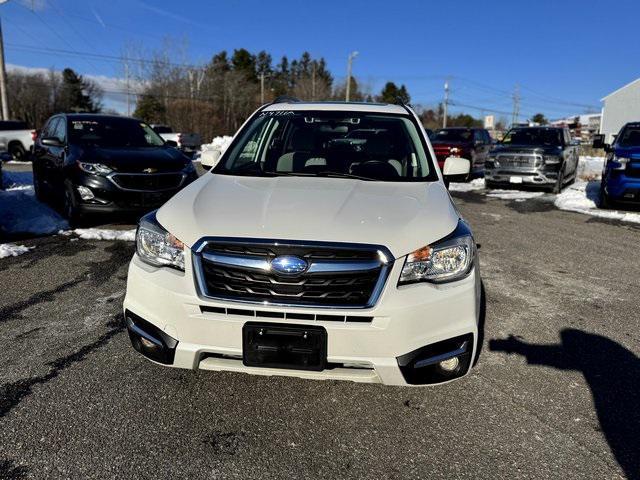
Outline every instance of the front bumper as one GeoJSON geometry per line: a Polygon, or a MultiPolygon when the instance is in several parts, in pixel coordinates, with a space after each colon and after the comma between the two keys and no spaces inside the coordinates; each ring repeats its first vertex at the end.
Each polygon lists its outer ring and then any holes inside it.
{"type": "MultiPolygon", "coordinates": [[[[186,262],[184,273],[172,269],[150,267],[135,255],[130,264],[124,309],[156,327],[177,342],[170,366],[181,368],[240,372],[263,375],[280,375],[316,379],[348,380],[393,385],[416,384],[415,378],[403,374],[400,367],[419,360],[416,356],[426,347],[458,337],[467,339],[468,361],[459,377],[467,373],[476,354],[480,308],[480,279],[477,261],[469,276],[457,282],[439,285],[423,283],[397,287],[403,261],[396,261],[380,298],[374,307],[363,309],[335,309],[300,307],[249,306],[231,302],[216,301],[200,297],[197,291],[190,258],[186,262]],[[296,325],[319,325],[327,330],[327,362],[333,367],[320,371],[310,371],[244,366],[242,359],[243,326],[247,321],[296,325]],[[327,315],[354,317],[347,321],[326,321],[327,315]],[[267,315],[286,314],[286,318],[274,318],[267,315]]],[[[429,355],[441,354],[437,346],[429,355]]]]}
{"type": "Polygon", "coordinates": [[[485,180],[495,183],[500,183],[505,184],[516,183],[512,179],[513,177],[520,179],[517,183],[527,184],[528,185],[551,186],[557,182],[558,176],[558,171],[541,168],[529,169],[525,170],[521,169],[503,169],[493,167],[486,163],[484,172],[485,180]]]}
{"type": "Polygon", "coordinates": [[[621,203],[637,204],[640,203],[640,178],[625,175],[625,172],[613,171],[609,171],[603,182],[603,185],[605,192],[611,200],[621,203]]]}
{"type": "Polygon", "coordinates": [[[157,209],[167,201],[180,190],[197,178],[197,174],[193,172],[183,173],[183,179],[177,187],[169,189],[141,191],[127,190],[122,188],[105,176],[79,173],[73,177],[72,182],[74,187],[78,209],[82,214],[141,213],[157,209]],[[93,198],[89,199],[83,199],[77,187],[85,187],[91,191],[93,198]]]}

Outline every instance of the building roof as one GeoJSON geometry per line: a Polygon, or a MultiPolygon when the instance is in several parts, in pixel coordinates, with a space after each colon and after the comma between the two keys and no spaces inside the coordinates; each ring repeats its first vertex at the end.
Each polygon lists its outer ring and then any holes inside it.
{"type": "Polygon", "coordinates": [[[356,112],[379,113],[406,114],[407,110],[401,105],[378,103],[356,102],[284,102],[282,103],[276,103],[265,107],[264,111],[307,111],[311,110],[318,111],[351,111],[356,112]]]}
{"type": "Polygon", "coordinates": [[[604,101],[608,98],[625,89],[630,87],[639,82],[640,82],[640,78],[637,79],[632,81],[625,85],[610,93],[604,97],[601,98],[600,101],[604,101]]]}

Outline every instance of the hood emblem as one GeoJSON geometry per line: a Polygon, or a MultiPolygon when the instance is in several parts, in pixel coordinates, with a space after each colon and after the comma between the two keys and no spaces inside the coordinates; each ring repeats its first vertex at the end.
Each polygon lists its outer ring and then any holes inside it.
{"type": "Polygon", "coordinates": [[[294,256],[279,256],[270,261],[271,269],[278,273],[286,275],[298,275],[306,271],[309,266],[308,262],[301,258],[294,256]]]}
{"type": "Polygon", "coordinates": [[[143,169],[144,174],[145,173],[150,173],[148,174],[154,173],[158,171],[156,168],[152,168],[150,167],[143,169]]]}

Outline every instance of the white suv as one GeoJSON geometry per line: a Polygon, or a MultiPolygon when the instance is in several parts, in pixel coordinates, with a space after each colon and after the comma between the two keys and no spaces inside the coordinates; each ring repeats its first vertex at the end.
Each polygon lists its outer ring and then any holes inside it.
{"type": "MultiPolygon", "coordinates": [[[[249,118],[211,170],[139,222],[136,253],[130,264],[124,310],[130,338],[135,349],[159,364],[183,368],[382,383],[392,385],[424,385],[444,382],[467,374],[476,352],[481,289],[476,246],[469,228],[451,200],[427,136],[413,110],[403,105],[348,103],[303,103],[288,99],[263,106],[249,118]]],[[[469,161],[451,157],[444,163],[444,178],[468,175],[469,161]]]]}

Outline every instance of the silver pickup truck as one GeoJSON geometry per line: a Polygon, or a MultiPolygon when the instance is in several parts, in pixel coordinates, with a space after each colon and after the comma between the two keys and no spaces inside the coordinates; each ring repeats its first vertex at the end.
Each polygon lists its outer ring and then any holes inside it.
{"type": "Polygon", "coordinates": [[[4,146],[14,160],[26,160],[31,149],[36,135],[36,131],[28,128],[26,122],[16,121],[0,121],[0,145],[4,146]]]}

